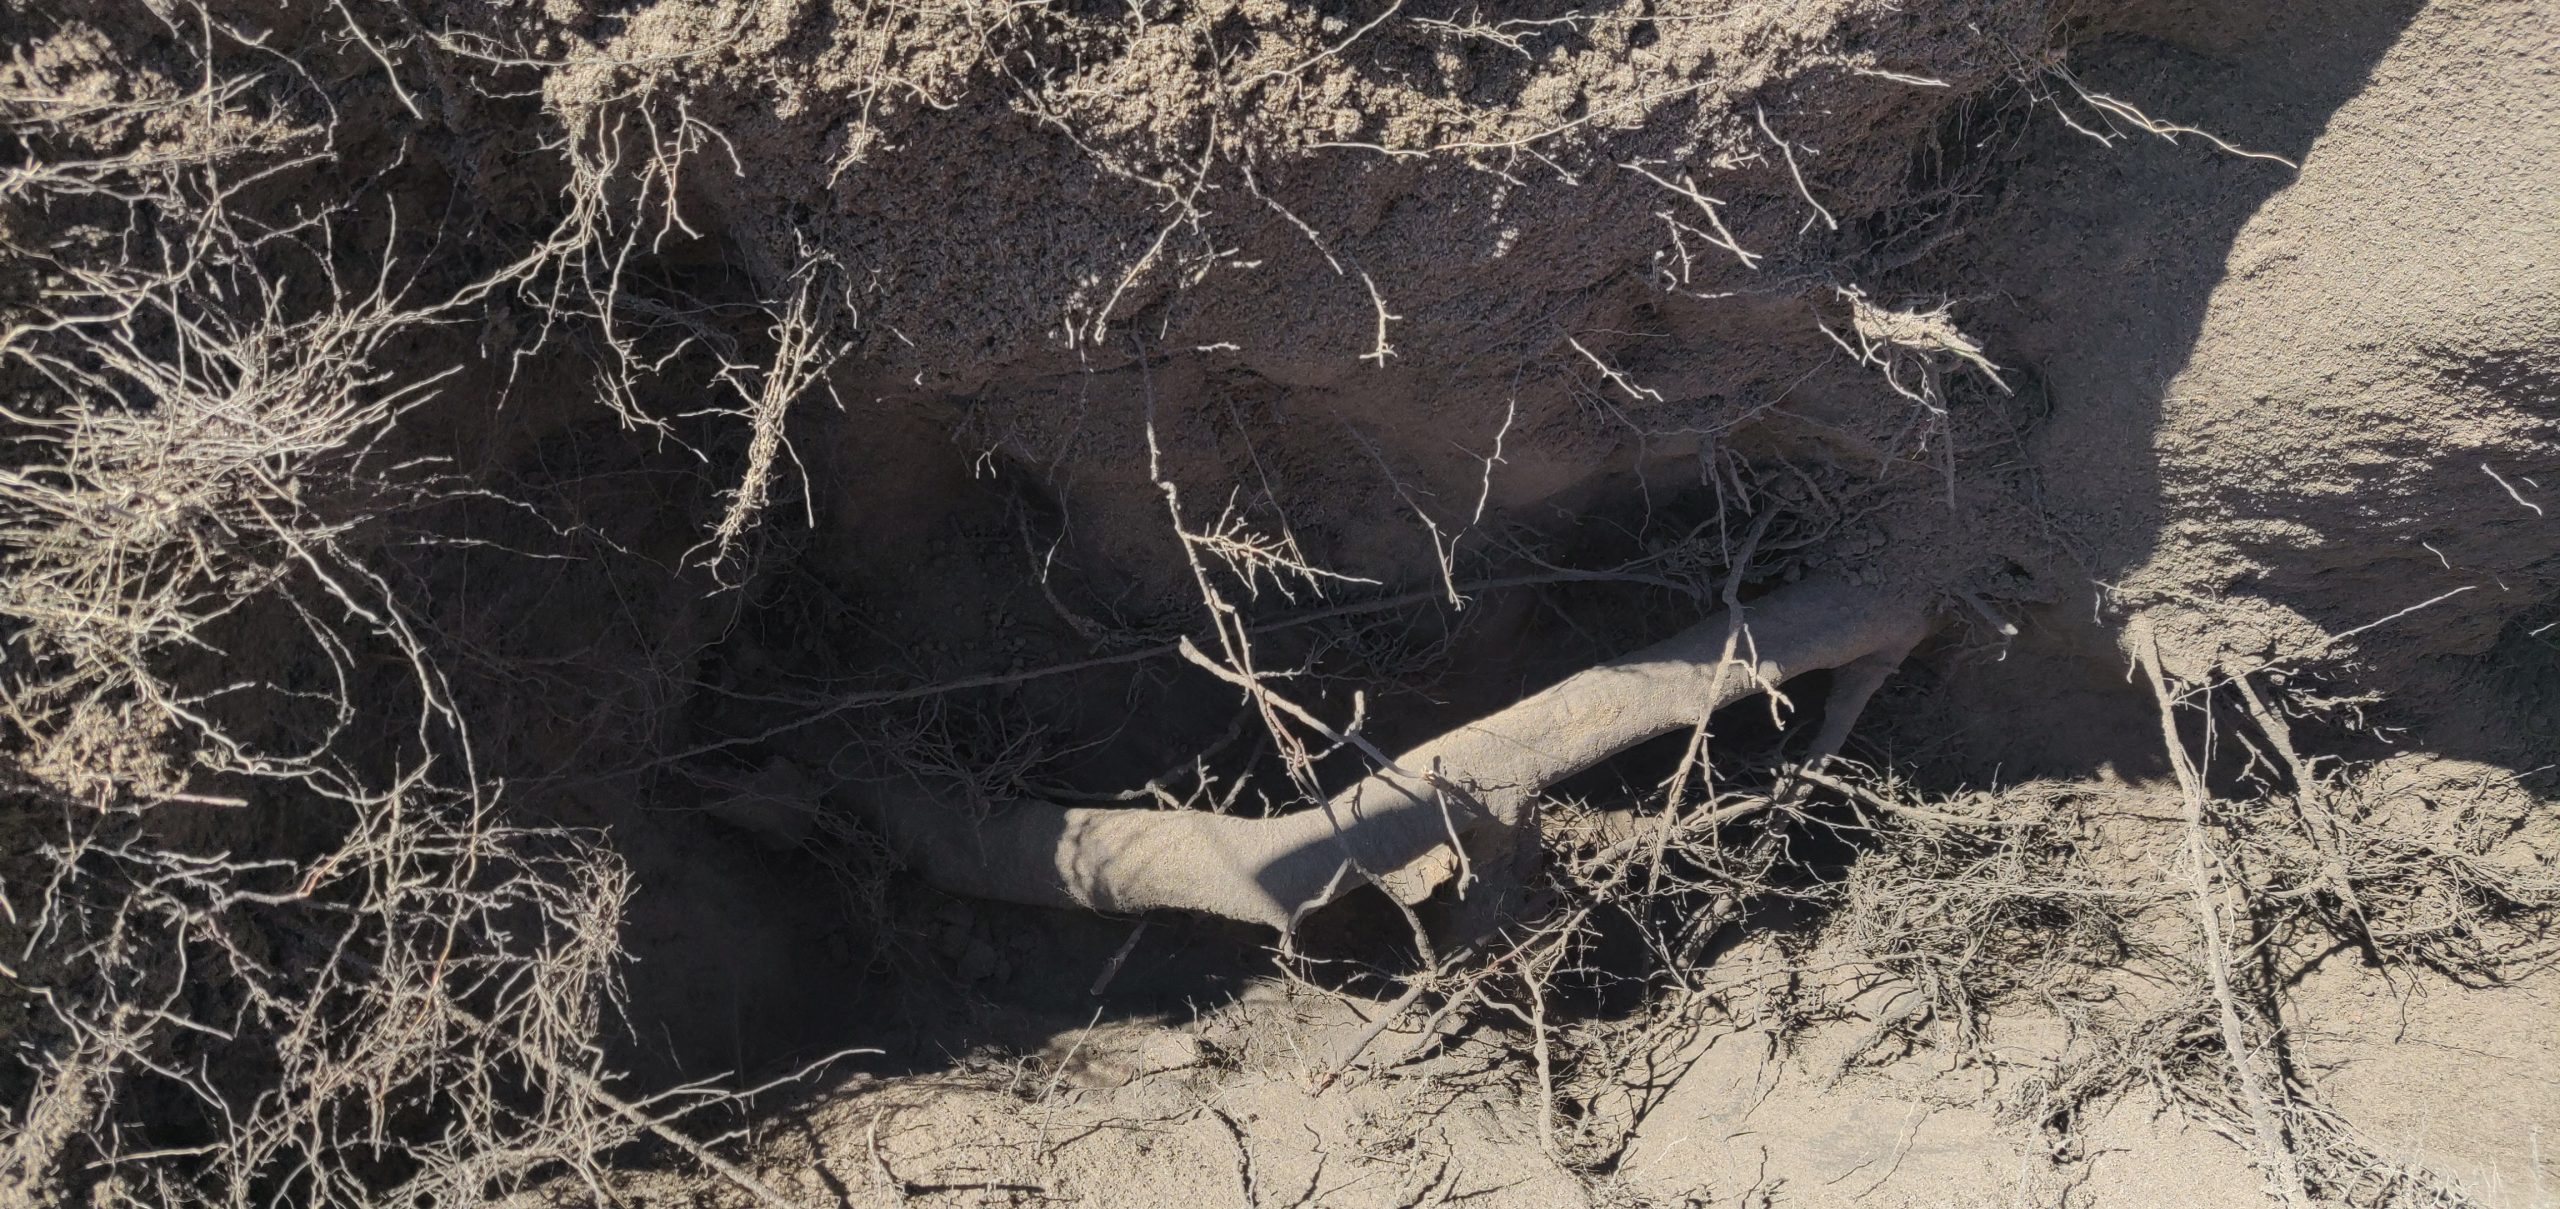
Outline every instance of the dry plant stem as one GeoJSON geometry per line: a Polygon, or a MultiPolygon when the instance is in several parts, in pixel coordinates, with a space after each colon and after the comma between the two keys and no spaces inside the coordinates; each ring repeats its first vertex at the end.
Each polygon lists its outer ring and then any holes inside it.
{"type": "Polygon", "coordinates": [[[2166,750],[2185,799],[2185,828],[2191,890],[2205,948],[2204,961],[2217,1003],[2221,1040],[2248,1109],[2259,1161],[2273,1193],[2290,1207],[2312,1204],[2308,1188],[2247,1031],[2231,978],[2232,959],[2215,890],[2215,864],[2205,823],[2207,788],[2177,731],[2173,698],[2162,671],[2156,636],[2146,626],[2138,635],[2141,663],[2158,702],[2166,750]]]}
{"type": "MultiPolygon", "coordinates": [[[[1707,817],[1739,816],[1775,807],[1787,807],[1800,800],[1809,785],[1819,785],[1860,797],[1856,790],[1819,772],[1838,754],[1869,700],[1926,633],[1920,630],[1898,644],[1864,656],[1838,668],[1824,708],[1823,721],[1809,752],[1772,799],[1757,799],[1709,813],[1707,817]]],[[[1689,930],[1679,965],[1691,966],[1724,929],[1743,917],[1747,896],[1741,888],[1728,886],[1713,897],[1689,930]]],[[[1782,851],[1784,831],[1773,825],[1755,837],[1744,860],[1745,868],[1762,868],[1782,851]]],[[[1648,895],[1655,894],[1674,821],[1668,814],[1652,858],[1648,895]]],[[[1677,825],[1693,829],[1706,820],[1693,815],[1677,825]]]]}
{"type": "MultiPolygon", "coordinates": [[[[1913,642],[1875,652],[1838,668],[1826,700],[1822,724],[1794,775],[1801,780],[1809,773],[1819,771],[1841,752],[1854,725],[1874,695],[1900,666],[1919,636],[1915,634],[1913,642]]],[[[1791,800],[1799,794],[1790,790],[1781,800],[1791,800]]]]}
{"type": "Polygon", "coordinates": [[[863,805],[892,845],[926,880],[953,894],[1128,914],[1170,907],[1286,930],[1297,915],[1360,882],[1345,869],[1367,870],[1404,903],[1419,902],[1459,868],[1442,811],[1453,796],[1467,803],[1462,834],[1519,817],[1540,789],[1653,737],[1691,725],[1714,710],[1808,671],[1840,667],[1875,653],[1905,649],[1926,629],[1922,610],[1892,597],[1817,577],[1779,590],[1751,605],[1745,658],[1727,658],[1728,621],[1716,615],[1652,647],[1585,670],[1498,713],[1425,742],[1317,808],[1267,820],[1190,812],[1063,808],[1042,802],[1010,802],[981,820],[914,783],[893,784],[864,795],[863,805]]]}
{"type": "Polygon", "coordinates": [[[1523,985],[1531,1003],[1530,1020],[1534,1057],[1539,1086],[1539,1137],[1541,1145],[1551,1158],[1560,1157],[1561,1151],[1555,1136],[1557,1120],[1553,1055],[1544,992],[1565,952],[1565,945],[1551,945],[1544,968],[1527,970],[1523,985]]]}
{"type": "Polygon", "coordinates": [[[1315,1080],[1315,1091],[1325,1090],[1345,1074],[1375,1040],[1412,1008],[1433,985],[1430,978],[1415,977],[1398,997],[1380,1009],[1359,1034],[1343,1047],[1340,1054],[1315,1080]]]}
{"type": "MultiPolygon", "coordinates": [[[[1741,578],[1775,513],[1765,512],[1755,518],[1732,562],[1723,587],[1725,638],[1706,696],[1711,700],[1719,696],[1744,638],[1746,613],[1738,597],[1741,578]]],[[[1703,711],[1693,720],[1690,741],[1672,776],[1649,866],[1647,896],[1658,893],[1666,847],[1683,814],[1682,801],[1693,770],[1705,770],[1710,711],[1703,711]]],[[[1771,681],[1773,716],[1781,703],[1771,681]]]]}
{"type": "Polygon", "coordinates": [[[2297,796],[2308,797],[2318,788],[2315,774],[2292,742],[2290,729],[2281,716],[2257,689],[2248,675],[2232,676],[2232,683],[2239,690],[2247,710],[2270,746],[2274,748],[2289,774],[2294,778],[2297,796]]]}
{"type": "Polygon", "coordinates": [[[731,493],[722,519],[702,548],[708,548],[707,562],[716,565],[728,562],[737,546],[762,513],[772,493],[778,458],[786,451],[785,420],[794,403],[822,380],[844,349],[825,345],[834,309],[824,292],[827,264],[813,261],[797,271],[798,290],[772,329],[776,347],[771,364],[751,387],[735,367],[724,373],[750,401],[751,433],[747,466],[738,487],[731,493]]]}
{"type": "MultiPolygon", "coordinates": [[[[794,1209],[800,1203],[780,1194],[742,1168],[629,1101],[612,1093],[591,1075],[552,1060],[549,1056],[522,1046],[510,1046],[548,1076],[560,1080],[594,1102],[641,1129],[678,1148],[734,1186],[754,1197],[759,1204],[794,1209]]],[[[505,1042],[505,1038],[483,1020],[446,1000],[436,1005],[470,1031],[505,1042]]]]}
{"type": "MultiPolygon", "coordinates": [[[[765,729],[672,752],[625,772],[647,771],[714,753],[763,743],[853,711],[1127,665],[1180,654],[1184,642],[1177,640],[1092,658],[1010,672],[966,676],[909,688],[846,693],[827,697],[760,698],[793,705],[800,711],[765,729]]],[[[1492,592],[1569,583],[1638,584],[1697,597],[1693,587],[1676,581],[1624,570],[1558,570],[1549,572],[1457,582],[1456,591],[1469,597],[1492,592]]],[[[1448,588],[1438,587],[1318,609],[1276,621],[1245,627],[1249,638],[1445,600],[1448,588]]]]}

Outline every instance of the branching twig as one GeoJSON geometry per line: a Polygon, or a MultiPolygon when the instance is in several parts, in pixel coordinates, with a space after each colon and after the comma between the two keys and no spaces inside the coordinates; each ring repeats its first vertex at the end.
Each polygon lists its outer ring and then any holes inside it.
{"type": "MultiPolygon", "coordinates": [[[[2156,639],[2146,627],[2136,636],[2142,647],[2139,658],[2157,700],[2166,751],[2186,801],[2185,840],[2192,898],[2202,937],[2202,958],[2218,1008],[2220,1041],[2247,1105],[2258,1162],[2273,1193],[2290,1206],[2307,1206],[2312,1202],[2292,1140],[2284,1126],[2282,1075],[2264,1070],[2232,981],[2233,955],[2225,936],[2213,853],[2206,823],[2208,791],[2177,730],[2174,700],[2163,673],[2156,639]]],[[[2234,917],[2246,919],[2245,909],[2234,917]]]]}

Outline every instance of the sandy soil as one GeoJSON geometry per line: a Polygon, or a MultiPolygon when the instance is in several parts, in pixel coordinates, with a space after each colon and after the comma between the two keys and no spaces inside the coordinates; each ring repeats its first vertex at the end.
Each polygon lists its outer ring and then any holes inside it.
{"type": "MultiPolygon", "coordinates": [[[[383,344],[381,381],[433,380],[349,465],[432,465],[469,489],[327,533],[403,605],[393,654],[291,654],[312,607],[242,608],[202,632],[127,676],[59,715],[12,705],[8,775],[80,803],[252,772],[186,754],[191,713],[236,679],[276,686],[247,742],[349,741],[360,773],[445,748],[318,702],[403,700],[432,652],[428,711],[468,717],[475,812],[579,829],[631,869],[618,984],[568,1050],[628,1091],[779,1084],[680,1122],[740,1165],[726,1175],[654,1142],[614,1146],[601,1172],[537,1164],[471,1185],[505,1204],[2183,1206],[2282,1204],[2246,1071],[2277,1071],[2308,1187],[2322,1203],[2560,1207],[2560,789],[2560,21],[2548,0],[1601,4],[1081,3],[935,6],[758,0],[411,4],[361,16],[217,3],[194,30],[87,1],[5,16],[11,144],[0,189],[8,390],[36,399],[95,360],[36,353],[72,266],[151,245],[112,206],[32,169],[78,145],[122,173],[193,161],[273,165],[213,208],[328,267],[367,266],[453,299],[383,344]],[[1796,818],[1800,880],[1698,939],[1706,981],[1635,974],[1654,938],[1594,934],[1530,1001],[1394,999],[1407,924],[1375,894],[1330,909],[1309,935],[1333,967],[1283,978],[1269,931],[1195,919],[1118,920],[946,897],[902,870],[867,813],[889,779],[924,782],[962,811],[1008,797],[1258,813],[1365,772],[1356,752],[1295,769],[1231,687],[1181,662],[1213,579],[1306,704],[1396,750],[1696,621],[1715,601],[1812,575],[1905,601],[1941,620],[1863,717],[1849,753],[1875,775],[1796,818]],[[2254,922],[2232,969],[2266,994],[2265,1051],[2220,1061],[2194,922],[2229,890],[2254,922]],[[2181,891],[2209,795],[2223,873],[2181,891]],[[192,75],[216,59],[275,71],[218,100],[192,75]],[[139,115],[82,145],[53,126],[130,103],[139,115]],[[1866,827],[1874,801],[1938,823],[1866,827]]],[[[1644,747],[1555,789],[1551,848],[1624,833],[1680,753],[1644,747]]],[[[166,1089],[72,1113],[162,1165],[162,1193],[210,1170],[198,1101],[166,1089]]],[[[316,813],[172,826],[186,843],[333,870],[316,813]]],[[[1807,680],[1801,710],[1717,721],[1716,776],[1769,777],[1823,694],[1807,680]]],[[[0,1186],[151,1204],[144,1175],[62,1175],[9,1150],[0,1186]]],[[[28,1072],[0,1090],[36,1105],[65,1040],[27,1031],[28,1072]]],[[[0,1033],[37,1029],[39,989],[4,968],[0,1033]]],[[[52,836],[49,798],[0,819],[0,836],[52,836]]],[[[6,642],[62,627],[10,592],[6,642]]],[[[248,600],[287,577],[240,574],[203,591],[248,600]]],[[[282,461],[256,499],[305,504],[282,461]]],[[[218,544],[222,524],[186,522],[159,540],[218,544]]],[[[0,885],[46,886],[29,854],[0,885]]]]}

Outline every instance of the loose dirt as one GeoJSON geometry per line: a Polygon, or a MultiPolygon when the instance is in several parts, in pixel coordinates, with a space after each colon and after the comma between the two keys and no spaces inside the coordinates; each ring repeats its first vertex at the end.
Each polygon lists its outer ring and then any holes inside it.
{"type": "Polygon", "coordinates": [[[37,1203],[1032,1205],[2560,1205],[2560,20],[2543,0],[1628,4],[449,2],[323,7],[85,2],[0,14],[0,286],[5,802],[0,1195],[37,1203]],[[1686,630],[1698,649],[1649,683],[1717,703],[1564,761],[1675,691],[1606,684],[1553,715],[1469,725],[1686,630]],[[1856,601],[1890,642],[1799,638],[1796,600],[1856,601]],[[1294,813],[1294,854],[1204,874],[1294,813]],[[1383,784],[1431,825],[1372,846],[1383,784]]]}

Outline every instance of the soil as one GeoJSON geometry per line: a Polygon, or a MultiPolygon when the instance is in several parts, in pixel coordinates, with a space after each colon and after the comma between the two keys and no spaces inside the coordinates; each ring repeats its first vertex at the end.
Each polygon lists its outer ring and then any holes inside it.
{"type": "MultiPolygon", "coordinates": [[[[1003,8],[732,0],[451,2],[358,16],[211,4],[241,46],[318,66],[271,120],[334,122],[328,158],[276,175],[232,204],[267,221],[330,189],[395,199],[423,220],[356,206],[328,255],[404,266],[429,293],[549,244],[549,266],[404,335],[401,373],[453,373],[384,440],[388,460],[434,458],[472,493],[351,532],[435,647],[508,817],[584,829],[631,868],[619,1005],[592,1048],[629,1089],[778,1087],[684,1120],[783,1197],[805,1205],[2259,1205],[2273,1196],[2249,1135],[2196,1097],[2191,1069],[2106,1048],[2194,993],[2182,794],[2140,657],[2197,691],[2192,740],[2233,819],[2269,817],[2308,789],[2225,689],[2259,683],[2374,833],[2500,886],[2560,877],[2560,19],[2546,0],[2149,0],[2141,4],[1816,0],[1738,6],[1083,2],[1003,8]],[[1380,895],[1356,895],[1311,921],[1306,950],[1340,965],[1296,978],[1266,929],[1158,914],[1141,922],[945,896],[904,872],[864,813],[885,782],[922,778],[962,811],[1010,797],[1278,811],[1295,799],[1257,712],[1170,647],[1205,634],[1200,564],[1175,527],[1232,538],[1220,589],[1299,701],[1397,751],[1786,581],[1825,576],[1928,608],[1943,621],[1862,717],[1849,754],[1898,795],[2018,817],[2067,801],[2068,896],[2125,904],[2102,959],[2053,907],[1964,1020],[1856,895],[1890,844],[1804,833],[1806,894],[1751,906],[1700,984],[1560,998],[1555,1022],[1474,1004],[1429,1036],[1406,1011],[1407,923],[1380,895]],[[825,363],[779,406],[760,397],[790,298],[812,299],[825,363]],[[760,410],[781,425],[769,496],[735,553],[703,544],[744,493],[760,410]]],[[[2291,1074],[2336,1122],[2317,1195],[2334,1202],[2560,1207],[2560,967],[2548,955],[2557,898],[2476,908],[2528,962],[2469,966],[2477,887],[2411,877],[2388,929],[2429,961],[2291,924],[2251,948],[2291,1074]]],[[[85,2],[6,17],[13,94],[147,100],[193,89],[175,27],[85,2]]],[[[632,1144],[600,1179],[550,1168],[481,1190],[514,1205],[755,1203],[676,1149],[632,1144]]],[[[86,800],[146,782],[169,728],[128,718],[20,734],[27,776],[86,800]]],[[[1556,789],[1603,818],[1641,808],[1681,753],[1657,744],[1556,789]]],[[[1719,776],[1761,776],[1823,696],[1790,689],[1803,710],[1718,724],[1719,776]]],[[[172,677],[239,675],[289,622],[246,613],[172,677]]],[[[10,247],[78,218],[0,193],[10,247]]],[[[1307,775],[1336,790],[1364,769],[1338,751],[1307,775]]],[[[28,257],[0,286],[21,307],[44,270],[28,257]]],[[[208,122],[146,141],[267,137],[208,122]]]]}

